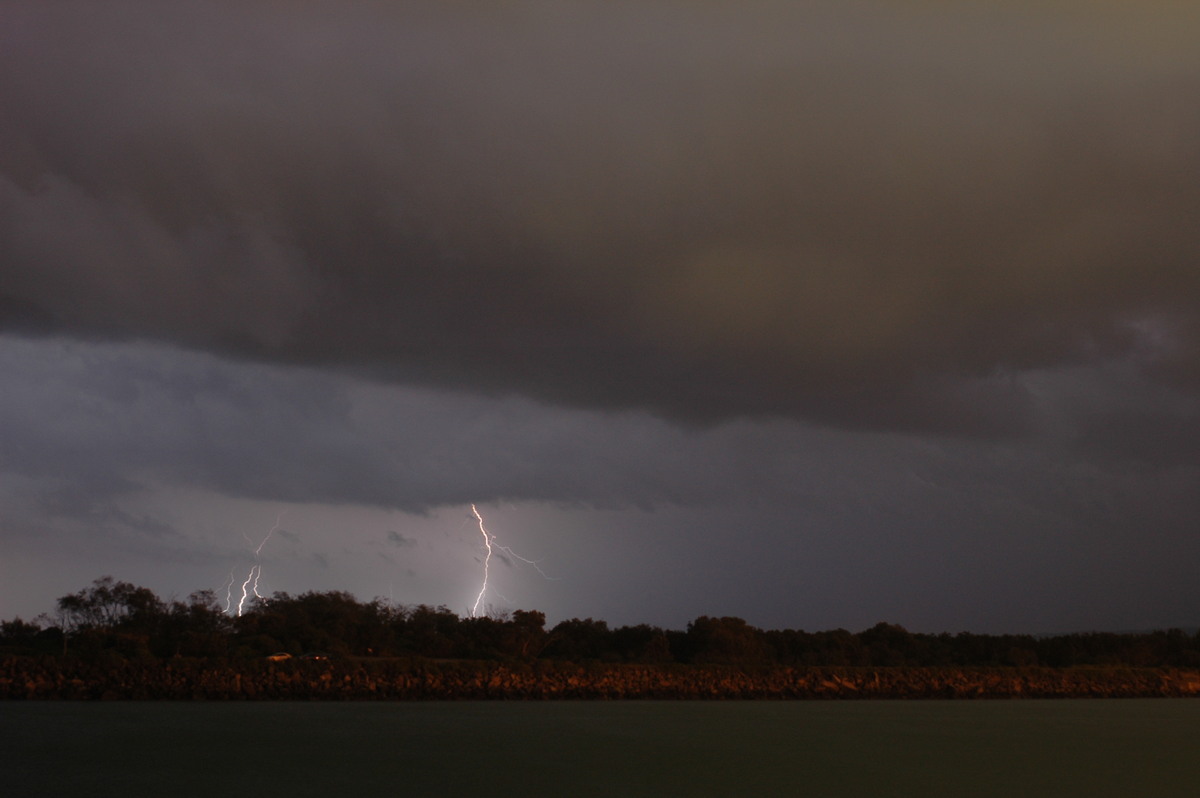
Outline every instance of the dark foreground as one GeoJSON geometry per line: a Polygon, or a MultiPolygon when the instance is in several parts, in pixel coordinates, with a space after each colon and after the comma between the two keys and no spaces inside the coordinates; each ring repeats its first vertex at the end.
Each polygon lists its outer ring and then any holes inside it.
{"type": "Polygon", "coordinates": [[[689,796],[779,796],[812,798],[970,796],[974,798],[1193,798],[1200,779],[1200,700],[855,702],[569,702],[11,702],[0,707],[0,749],[5,795],[103,798],[160,795],[183,798],[235,795],[304,797],[486,796],[490,798],[689,796]]]}
{"type": "Polygon", "coordinates": [[[57,657],[10,657],[0,660],[0,699],[139,700],[425,700],[663,699],[851,699],[1121,698],[1188,697],[1200,695],[1200,671],[1171,668],[1074,667],[831,667],[744,669],[709,665],[577,664],[554,662],[512,663],[461,660],[381,659],[229,663],[192,659],[111,662],[107,664],[57,657]]]}

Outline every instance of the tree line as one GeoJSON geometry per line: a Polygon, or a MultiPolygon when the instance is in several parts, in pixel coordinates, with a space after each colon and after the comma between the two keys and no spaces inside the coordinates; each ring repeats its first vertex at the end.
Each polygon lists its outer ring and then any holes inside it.
{"type": "Polygon", "coordinates": [[[57,599],[55,614],[28,621],[17,618],[0,622],[0,654],[35,655],[115,661],[203,658],[240,662],[281,655],[360,659],[412,658],[522,662],[537,661],[717,665],[747,669],[785,667],[1073,667],[1078,666],[1199,668],[1200,636],[1177,629],[1132,634],[1086,633],[1053,636],[913,633],[895,624],[880,623],[864,631],[762,630],[737,617],[699,617],[679,631],[644,624],[612,627],[602,620],[572,618],[547,628],[543,612],[523,610],[462,618],[444,606],[403,606],[380,599],[365,603],[344,592],[275,593],[268,599],[255,599],[239,617],[227,613],[210,590],[193,593],[187,600],[164,601],[147,588],[103,577],[78,592],[57,599]]]}

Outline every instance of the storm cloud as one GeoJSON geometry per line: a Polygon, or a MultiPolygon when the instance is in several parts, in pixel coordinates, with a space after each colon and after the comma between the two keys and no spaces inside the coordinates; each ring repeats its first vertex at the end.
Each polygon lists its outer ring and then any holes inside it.
{"type": "Polygon", "coordinates": [[[0,87],[0,309],[9,327],[121,338],[151,338],[246,358],[336,366],[378,378],[600,408],[639,408],[686,421],[775,414],[849,426],[991,436],[1030,430],[1034,401],[1012,374],[1134,357],[1148,379],[1196,391],[1200,191],[1200,54],[1178,30],[1186,12],[1153,2],[1133,12],[1054,2],[1039,10],[887,3],[673,3],[642,3],[126,3],[5,4],[0,87]]]}

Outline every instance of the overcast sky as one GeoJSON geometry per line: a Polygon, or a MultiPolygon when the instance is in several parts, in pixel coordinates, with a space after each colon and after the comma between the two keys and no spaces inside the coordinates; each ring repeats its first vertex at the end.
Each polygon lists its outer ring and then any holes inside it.
{"type": "Polygon", "coordinates": [[[40,2],[0,1],[0,618],[32,617],[105,573],[181,599],[197,588],[235,594],[257,564],[263,592],[336,589],[469,613],[480,591],[485,551],[472,502],[499,546],[485,602],[494,607],[680,628],[699,615],[737,615],[760,627],[859,630],[883,620],[921,631],[1033,632],[1197,626],[1200,615],[1200,9],[1183,2],[712,1],[40,2]]]}

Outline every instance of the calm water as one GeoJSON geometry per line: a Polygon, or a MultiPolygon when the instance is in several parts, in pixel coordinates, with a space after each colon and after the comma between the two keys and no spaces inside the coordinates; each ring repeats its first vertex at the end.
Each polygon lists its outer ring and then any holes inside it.
{"type": "Polygon", "coordinates": [[[1200,796],[1200,700],[1093,701],[700,703],[696,702],[559,703],[0,703],[0,791],[7,796],[124,796],[256,796],[419,796],[501,798],[508,796],[1041,796],[1200,796]]]}

